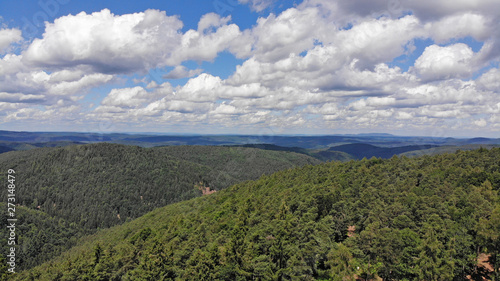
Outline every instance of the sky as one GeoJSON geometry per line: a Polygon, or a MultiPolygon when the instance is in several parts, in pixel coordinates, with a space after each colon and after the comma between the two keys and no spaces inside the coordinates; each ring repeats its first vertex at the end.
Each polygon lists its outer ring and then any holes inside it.
{"type": "Polygon", "coordinates": [[[132,132],[219,134],[321,134],[384,133],[441,137],[475,136],[500,137],[500,0],[287,0],[154,0],[138,1],[21,0],[17,1],[0,1],[0,130],[29,131],[132,132]]]}

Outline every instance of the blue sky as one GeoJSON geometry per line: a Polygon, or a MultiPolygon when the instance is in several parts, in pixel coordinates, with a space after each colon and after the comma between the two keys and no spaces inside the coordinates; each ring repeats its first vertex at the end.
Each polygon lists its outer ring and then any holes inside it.
{"type": "Polygon", "coordinates": [[[340,1],[314,0],[292,1],[257,0],[124,1],[28,0],[30,1],[0,1],[0,130],[60,131],[260,134],[264,132],[280,134],[324,134],[377,132],[403,135],[500,137],[500,75],[499,0],[473,0],[461,3],[425,0],[419,2],[375,0],[340,1]]]}

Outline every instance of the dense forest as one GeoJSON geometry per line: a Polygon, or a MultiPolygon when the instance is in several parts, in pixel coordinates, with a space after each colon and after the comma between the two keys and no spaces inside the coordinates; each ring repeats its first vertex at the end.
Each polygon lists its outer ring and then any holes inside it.
{"type": "MultiPolygon", "coordinates": [[[[134,219],[156,208],[179,201],[193,198],[202,195],[201,189],[220,190],[236,183],[259,178],[264,174],[303,165],[320,163],[320,161],[306,155],[287,152],[267,151],[251,148],[212,147],[206,146],[186,146],[145,148],[113,144],[102,143],[98,144],[69,146],[61,148],[44,148],[26,151],[9,152],[0,155],[0,166],[4,171],[0,176],[0,181],[6,183],[6,169],[14,169],[16,173],[18,216],[18,241],[21,246],[18,269],[26,269],[38,264],[74,244],[76,238],[86,234],[134,219]]],[[[4,252],[7,245],[7,219],[0,221],[0,240],[4,252]]],[[[7,198],[7,189],[2,189],[0,193],[3,198],[7,198]]]]}
{"type": "Polygon", "coordinates": [[[15,276],[15,280],[353,280],[358,279],[367,280],[381,278],[385,280],[481,280],[485,278],[500,280],[500,149],[495,148],[415,158],[396,157],[386,160],[374,158],[344,163],[332,162],[314,166],[309,165],[264,176],[258,180],[241,183],[211,195],[173,204],[153,211],[133,221],[101,231],[80,241],[78,245],[58,258],[15,276]],[[478,256],[487,257],[488,266],[478,265],[478,256]]]}

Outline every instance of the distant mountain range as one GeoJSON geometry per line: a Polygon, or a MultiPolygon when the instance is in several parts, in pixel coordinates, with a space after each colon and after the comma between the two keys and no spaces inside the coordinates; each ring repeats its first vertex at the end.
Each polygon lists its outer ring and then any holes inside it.
{"type": "Polygon", "coordinates": [[[147,147],[189,145],[216,146],[228,146],[251,147],[267,150],[295,152],[308,155],[323,161],[337,160],[342,161],[374,157],[387,158],[405,153],[409,155],[418,155],[410,152],[423,151],[433,154],[438,151],[446,151],[450,152],[471,145],[475,147],[479,145],[491,147],[500,145],[500,138],[485,138],[481,137],[471,138],[417,137],[397,136],[389,134],[377,133],[350,135],[336,135],[314,136],[295,135],[291,136],[275,135],[264,136],[254,135],[162,135],[113,133],[109,134],[61,132],[24,132],[0,131],[0,153],[15,150],[27,150],[42,147],[60,147],[78,144],[106,142],[147,147]],[[447,147],[443,150],[437,149],[440,147],[447,147]]]}
{"type": "Polygon", "coordinates": [[[323,149],[346,144],[361,143],[384,147],[432,145],[434,146],[451,145],[483,144],[500,145],[500,138],[468,138],[420,137],[396,136],[388,134],[380,134],[336,135],[314,136],[292,135],[288,136],[278,135],[162,135],[140,134],[110,133],[111,134],[88,133],[58,132],[17,132],[0,130],[0,146],[10,147],[16,150],[15,146],[21,143],[39,144],[44,143],[51,143],[58,146],[62,146],[74,143],[88,143],[107,142],[136,145],[144,147],[175,145],[235,145],[258,144],[270,144],[285,147],[296,147],[308,149],[323,149]]]}

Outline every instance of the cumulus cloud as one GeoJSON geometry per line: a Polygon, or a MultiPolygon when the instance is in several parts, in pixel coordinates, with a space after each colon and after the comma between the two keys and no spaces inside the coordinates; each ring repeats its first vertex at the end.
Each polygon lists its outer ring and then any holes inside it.
{"type": "Polygon", "coordinates": [[[29,103],[45,101],[45,96],[43,95],[27,95],[20,93],[12,93],[0,92],[0,103],[29,103]]]}
{"type": "Polygon", "coordinates": [[[30,103],[35,103],[48,105],[61,99],[72,101],[78,100],[78,96],[85,95],[87,90],[107,83],[113,80],[113,75],[98,73],[90,73],[85,69],[68,69],[52,72],[48,72],[35,68],[33,69],[23,64],[21,56],[12,55],[8,55],[0,60],[0,92],[15,94],[22,94],[28,97],[38,97],[43,96],[43,98],[29,98],[30,103]]]}
{"type": "Polygon", "coordinates": [[[423,54],[415,61],[415,70],[424,81],[455,78],[455,77],[462,78],[470,76],[474,69],[474,65],[472,65],[472,61],[474,53],[470,47],[462,43],[452,45],[443,47],[432,45],[426,48],[423,54]]]}
{"type": "Polygon", "coordinates": [[[210,61],[216,58],[219,53],[230,48],[231,43],[239,37],[241,33],[239,27],[235,24],[226,24],[230,21],[230,17],[221,18],[218,14],[210,13],[202,17],[198,25],[198,30],[189,30],[185,33],[179,39],[177,46],[172,51],[172,53],[166,61],[167,65],[178,65],[187,60],[202,61],[210,61]]]}
{"type": "Polygon", "coordinates": [[[20,56],[12,54],[8,54],[3,57],[5,58],[0,58],[0,77],[7,75],[11,75],[25,70],[27,69],[24,65],[21,60],[23,56],[20,56]]]}
{"type": "Polygon", "coordinates": [[[216,91],[220,88],[223,82],[221,78],[213,76],[209,74],[203,73],[197,77],[189,80],[186,84],[176,91],[177,98],[189,101],[197,101],[201,102],[210,101],[217,101],[218,96],[216,91]]]}
{"type": "Polygon", "coordinates": [[[500,69],[496,68],[492,68],[481,76],[477,81],[478,86],[482,89],[492,91],[499,93],[500,91],[500,69]]]}
{"type": "Polygon", "coordinates": [[[9,48],[11,44],[21,41],[22,39],[21,31],[18,29],[13,28],[15,29],[0,29],[0,55],[4,52],[9,48]]]}
{"type": "Polygon", "coordinates": [[[484,14],[490,16],[499,16],[498,3],[496,0],[460,0],[456,1],[450,0],[435,1],[431,0],[412,1],[392,0],[372,0],[340,1],[307,0],[300,5],[305,6],[319,6],[335,20],[342,22],[354,22],[359,21],[365,18],[375,18],[381,16],[388,16],[396,18],[405,13],[411,12],[424,21],[434,21],[451,15],[467,13],[470,12],[484,14]]]}
{"type": "Polygon", "coordinates": [[[324,23],[322,19],[318,14],[318,9],[313,8],[302,10],[291,8],[278,15],[271,14],[265,18],[259,18],[255,27],[243,34],[241,41],[248,45],[242,48],[239,44],[234,45],[232,50],[237,56],[242,57],[255,55],[260,61],[267,62],[275,62],[286,57],[291,53],[298,54],[314,46],[315,38],[314,33],[319,33],[318,31],[324,23]]]}
{"type": "Polygon", "coordinates": [[[72,67],[82,65],[90,66],[96,71],[103,73],[126,73],[148,69],[163,64],[177,45],[181,37],[180,30],[184,24],[175,16],[167,16],[165,12],[154,10],[148,10],[144,12],[119,16],[112,14],[109,10],[105,9],[91,14],[83,12],[76,15],[70,15],[59,18],[52,23],[46,23],[45,31],[42,39],[35,39],[24,54],[23,60],[32,65],[59,68],[72,67]]]}
{"type": "Polygon", "coordinates": [[[491,18],[486,17],[485,15],[472,13],[466,13],[462,14],[455,14],[444,18],[436,22],[426,24],[426,28],[429,29],[430,35],[435,41],[437,43],[445,43],[452,39],[464,38],[470,36],[479,41],[484,41],[489,37],[493,29],[495,28],[491,18]]]}
{"type": "Polygon", "coordinates": [[[105,120],[138,126],[160,123],[192,128],[196,127],[246,129],[269,127],[287,132],[294,130],[357,129],[422,131],[431,127],[440,129],[500,130],[500,92],[498,63],[500,56],[500,38],[497,33],[499,13],[492,0],[451,1],[396,1],[378,0],[340,1],[307,0],[277,14],[264,13],[273,1],[239,0],[244,4],[248,4],[261,15],[252,27],[242,30],[228,18],[212,13],[200,17],[197,27],[183,32],[180,18],[155,10],[126,15],[116,15],[107,10],[90,14],[83,13],[62,17],[46,25],[45,34],[18,55],[8,54],[0,59],[0,107],[11,120],[57,117],[77,118],[90,123],[105,120]],[[136,84],[141,82],[148,86],[112,89],[96,108],[89,113],[81,111],[78,102],[88,90],[112,82],[125,80],[129,77],[116,74],[133,74],[136,84]],[[201,69],[189,69],[182,64],[186,61],[213,61],[225,50],[243,60],[226,80],[201,69]],[[176,86],[143,76],[148,69],[167,66],[174,67],[163,79],[191,78],[184,84],[176,86]],[[45,104],[45,110],[29,106],[32,104],[45,104]]]}
{"type": "Polygon", "coordinates": [[[272,5],[273,1],[274,0],[238,0],[239,3],[251,5],[249,6],[254,10],[258,12],[260,12],[272,5]]]}
{"type": "Polygon", "coordinates": [[[165,79],[176,79],[189,78],[197,75],[203,72],[203,70],[201,69],[195,69],[191,70],[186,68],[185,66],[181,65],[177,66],[171,71],[162,77],[165,79]]]}
{"type": "Polygon", "coordinates": [[[358,64],[360,68],[368,68],[379,63],[388,62],[405,53],[405,46],[415,38],[423,37],[424,33],[417,17],[411,16],[406,16],[396,20],[387,18],[375,19],[363,22],[355,26],[351,29],[339,32],[334,42],[341,46],[341,53],[346,56],[359,59],[358,64]]]}
{"type": "Polygon", "coordinates": [[[138,86],[133,88],[113,89],[101,103],[102,105],[107,106],[127,108],[134,108],[139,107],[145,103],[151,102],[158,98],[162,94],[154,91],[150,93],[143,88],[138,86]]]}
{"type": "Polygon", "coordinates": [[[402,2],[402,5],[415,13],[415,15],[424,20],[433,20],[455,14],[464,13],[471,13],[469,12],[479,13],[490,16],[500,16],[500,12],[498,8],[498,2],[495,0],[460,0],[456,1],[450,0],[437,1],[429,0],[423,0],[419,1],[410,1],[402,2]]]}
{"type": "Polygon", "coordinates": [[[252,35],[261,34],[267,41],[261,40],[258,36],[253,47],[252,56],[237,68],[236,72],[227,80],[230,85],[243,85],[251,83],[260,83],[265,87],[278,88],[288,85],[292,82],[295,87],[310,91],[317,89],[325,91],[352,89],[353,91],[384,86],[389,81],[403,80],[408,81],[413,79],[408,74],[402,74],[400,69],[387,67],[387,63],[404,54],[407,50],[407,46],[417,37],[423,36],[425,31],[418,19],[413,16],[408,16],[398,19],[383,18],[366,21],[346,30],[339,29],[320,15],[320,11],[316,8],[307,8],[307,10],[290,9],[286,18],[282,15],[275,17],[271,16],[264,20],[260,20],[258,25],[252,30],[252,35]],[[298,40],[298,44],[291,44],[286,40],[298,40]],[[273,34],[267,37],[263,34],[273,34]],[[295,13],[302,16],[295,17],[295,13]],[[309,24],[313,21],[318,23],[309,24]]]}
{"type": "Polygon", "coordinates": [[[109,82],[113,79],[113,76],[99,73],[91,74],[85,74],[78,77],[74,76],[69,73],[58,75],[61,72],[57,72],[48,76],[47,94],[56,95],[63,95],[68,96],[78,94],[83,94],[82,92],[88,89],[97,87],[101,85],[105,84],[109,82]],[[69,75],[65,78],[64,75],[69,75]]]}

